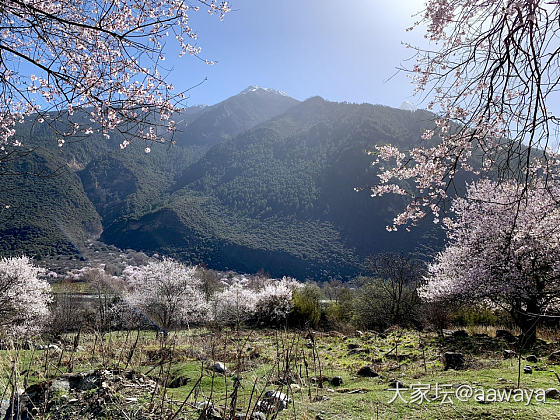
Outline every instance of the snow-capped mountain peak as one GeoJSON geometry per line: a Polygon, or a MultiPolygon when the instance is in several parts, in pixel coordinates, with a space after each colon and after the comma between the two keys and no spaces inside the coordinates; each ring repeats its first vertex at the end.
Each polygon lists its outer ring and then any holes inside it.
{"type": "Polygon", "coordinates": [[[282,95],[283,96],[288,96],[286,93],[281,91],[270,88],[260,87],[261,86],[251,85],[239,93],[241,94],[245,94],[255,92],[260,92],[258,91],[264,92],[282,95]]]}

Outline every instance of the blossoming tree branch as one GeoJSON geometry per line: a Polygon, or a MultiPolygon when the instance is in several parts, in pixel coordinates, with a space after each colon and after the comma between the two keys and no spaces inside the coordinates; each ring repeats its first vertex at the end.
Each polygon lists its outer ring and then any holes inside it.
{"type": "Polygon", "coordinates": [[[372,188],[372,196],[393,193],[410,197],[408,207],[395,217],[390,231],[400,225],[415,224],[429,213],[438,221],[450,189],[454,189],[457,177],[472,174],[500,180],[513,180],[525,186],[516,193],[519,200],[525,199],[532,184],[543,182],[548,186],[558,181],[559,160],[557,135],[560,121],[553,103],[558,92],[560,47],[557,36],[560,24],[560,5],[559,1],[523,0],[482,1],[478,0],[428,0],[421,18],[410,30],[425,26],[432,50],[409,47],[414,49],[417,60],[411,72],[417,94],[425,96],[429,108],[438,114],[432,126],[427,128],[418,147],[403,151],[391,145],[378,146],[372,153],[376,155],[374,163],[379,166],[380,182],[372,188]]]}
{"type": "Polygon", "coordinates": [[[178,109],[185,98],[184,92],[177,92],[167,80],[167,72],[161,68],[165,59],[164,48],[169,39],[175,41],[179,48],[179,56],[192,55],[202,60],[200,47],[196,46],[197,34],[190,25],[189,15],[202,8],[222,19],[230,9],[228,3],[214,0],[199,0],[190,5],[181,0],[99,0],[95,1],[75,0],[46,1],[40,0],[6,0],[0,3],[0,143],[4,151],[20,144],[14,137],[16,126],[32,116],[40,123],[48,122],[57,129],[58,143],[61,147],[66,136],[83,136],[98,132],[108,139],[114,130],[122,136],[122,149],[135,139],[151,142],[164,141],[166,131],[174,131],[173,112],[178,109]],[[86,118],[72,118],[77,110],[86,110],[86,118]],[[52,124],[56,119],[64,116],[64,124],[52,124]]]}

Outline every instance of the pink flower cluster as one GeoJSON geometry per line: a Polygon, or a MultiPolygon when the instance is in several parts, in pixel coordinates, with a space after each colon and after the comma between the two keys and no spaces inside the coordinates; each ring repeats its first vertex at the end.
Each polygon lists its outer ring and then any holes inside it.
{"type": "Polygon", "coordinates": [[[517,302],[526,302],[530,299],[536,300],[540,308],[558,310],[560,301],[560,210],[554,197],[560,193],[558,185],[552,185],[539,182],[528,188],[518,182],[497,183],[486,179],[469,185],[467,197],[454,199],[452,208],[456,218],[446,218],[444,222],[449,242],[445,250],[438,254],[435,260],[429,267],[425,285],[419,289],[419,295],[428,300],[438,300],[451,297],[479,302],[491,302],[503,308],[517,302]]]}

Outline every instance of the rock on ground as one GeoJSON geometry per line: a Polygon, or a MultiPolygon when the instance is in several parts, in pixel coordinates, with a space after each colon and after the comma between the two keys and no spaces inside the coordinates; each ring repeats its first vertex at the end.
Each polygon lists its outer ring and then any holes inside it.
{"type": "Polygon", "coordinates": [[[445,352],[444,355],[444,370],[452,369],[457,370],[464,369],[465,365],[465,359],[463,353],[453,352],[445,352]]]}
{"type": "Polygon", "coordinates": [[[367,365],[359,369],[357,373],[359,376],[366,377],[378,377],[379,375],[371,366],[367,365]]]}
{"type": "Polygon", "coordinates": [[[218,373],[223,374],[227,373],[227,369],[224,363],[220,362],[216,362],[212,367],[212,371],[213,370],[218,373]]]}

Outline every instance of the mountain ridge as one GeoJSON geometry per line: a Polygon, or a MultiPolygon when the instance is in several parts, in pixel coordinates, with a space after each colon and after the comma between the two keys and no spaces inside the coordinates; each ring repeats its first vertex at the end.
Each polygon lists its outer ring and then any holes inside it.
{"type": "MultiPolygon", "coordinates": [[[[379,252],[391,251],[414,252],[425,244],[438,248],[442,239],[432,224],[423,224],[411,233],[402,232],[390,233],[385,230],[395,212],[404,205],[403,199],[395,196],[373,201],[367,194],[354,193],[354,187],[362,187],[375,182],[376,173],[365,151],[380,143],[395,143],[402,147],[412,147],[425,129],[432,127],[431,114],[424,110],[405,111],[379,105],[336,103],[315,96],[301,102],[273,89],[249,87],[237,95],[212,106],[186,110],[177,119],[182,121],[174,146],[154,145],[150,154],[144,153],[142,144],[133,144],[123,152],[117,152],[111,147],[119,138],[101,144],[95,137],[83,143],[68,144],[58,151],[48,130],[28,131],[29,141],[46,148],[60,159],[72,163],[73,182],[78,182],[76,217],[95,210],[97,220],[102,223],[101,240],[119,247],[171,255],[188,262],[204,263],[213,268],[252,272],[262,269],[276,275],[285,275],[322,280],[334,277],[349,278],[359,273],[364,259],[379,252]]],[[[42,246],[39,252],[79,252],[79,244],[68,249],[54,243],[50,250],[42,246]]],[[[93,233],[78,227],[78,239],[93,233]]],[[[26,196],[29,202],[39,201],[41,197],[26,196]]]]}

